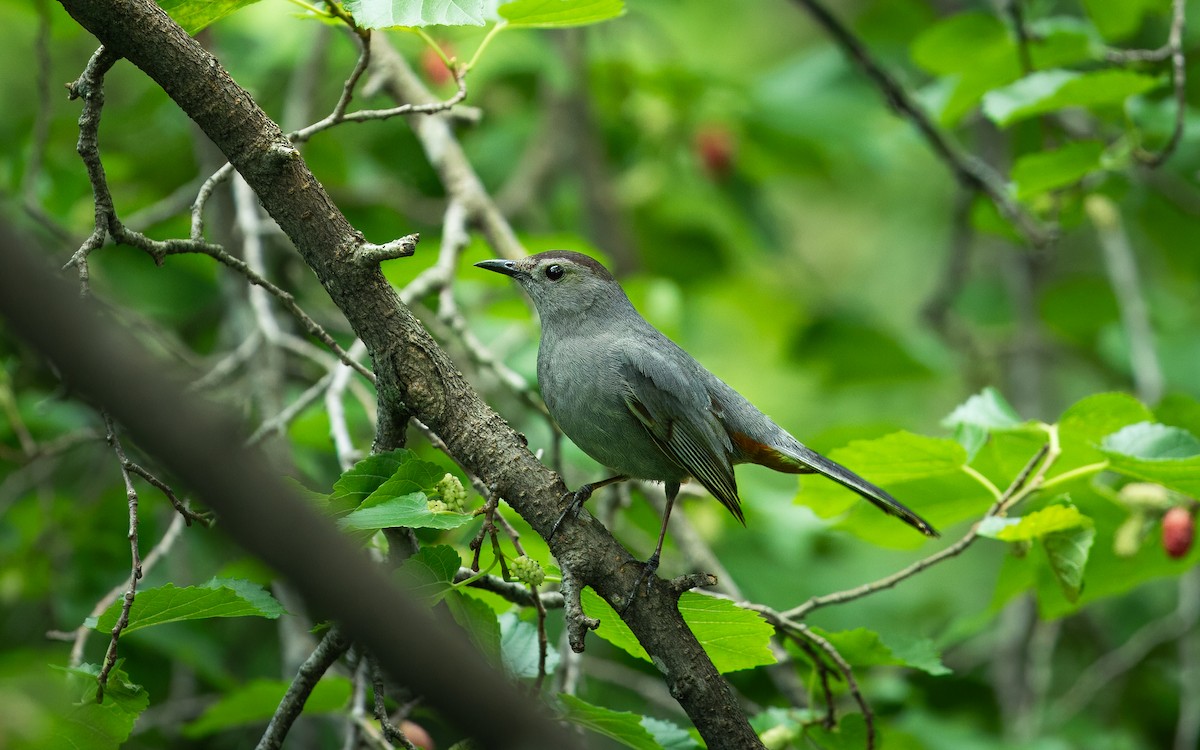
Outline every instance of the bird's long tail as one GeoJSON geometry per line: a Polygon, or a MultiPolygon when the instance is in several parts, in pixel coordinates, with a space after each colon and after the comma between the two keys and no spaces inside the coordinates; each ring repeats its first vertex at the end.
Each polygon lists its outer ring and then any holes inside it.
{"type": "Polygon", "coordinates": [[[771,440],[777,445],[769,446],[748,439],[743,435],[733,434],[733,440],[749,460],[769,466],[774,469],[791,473],[819,473],[855,492],[888,514],[899,518],[929,537],[940,537],[939,532],[920,516],[898,501],[887,492],[841,465],[804,446],[781,429],[781,440],[771,440]],[[747,450],[752,443],[753,449],[747,450]]]}

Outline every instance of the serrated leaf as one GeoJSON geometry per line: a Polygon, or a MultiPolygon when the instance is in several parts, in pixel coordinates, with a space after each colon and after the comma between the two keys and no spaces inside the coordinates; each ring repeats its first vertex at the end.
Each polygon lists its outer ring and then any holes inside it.
{"type": "Polygon", "coordinates": [[[356,463],[353,467],[341,475],[333,486],[333,490],[329,496],[329,505],[335,515],[345,515],[357,507],[382,485],[392,477],[405,462],[415,460],[415,454],[406,449],[398,449],[394,451],[369,456],[356,463]]]}
{"type": "Polygon", "coordinates": [[[1102,440],[1101,450],[1109,460],[1109,469],[1124,475],[1156,483],[1194,497],[1200,496],[1200,441],[1187,430],[1154,423],[1144,422],[1126,427],[1102,440]]]}
{"type": "Polygon", "coordinates": [[[53,742],[46,747],[115,750],[123,745],[128,738],[139,715],[149,706],[149,695],[142,686],[132,683],[118,660],[117,665],[109,672],[103,704],[96,703],[97,683],[100,667],[94,664],[86,664],[60,671],[83,678],[83,695],[79,701],[63,708],[46,738],[53,742]]]}
{"type": "MultiPolygon", "coordinates": [[[[718,670],[723,673],[775,663],[776,659],[770,650],[769,641],[774,629],[759,614],[738,607],[728,600],[687,592],[679,599],[679,612],[718,670]]],[[[628,627],[608,604],[590,588],[585,588],[581,597],[585,613],[602,621],[596,634],[635,657],[650,661],[649,657],[628,627]]]]}
{"type": "Polygon", "coordinates": [[[661,746],[641,723],[643,716],[629,712],[616,711],[591,704],[569,694],[562,693],[557,697],[564,708],[564,716],[566,720],[600,734],[634,750],[663,750],[661,746]]]}
{"type": "Polygon", "coordinates": [[[847,662],[856,667],[883,666],[909,666],[937,676],[951,672],[942,663],[931,641],[924,639],[904,642],[895,647],[885,642],[879,633],[863,628],[841,631],[827,631],[814,627],[813,631],[825,638],[833,645],[847,662]]]}
{"type": "Polygon", "coordinates": [[[507,21],[510,27],[541,28],[562,28],[593,24],[621,16],[625,11],[623,0],[516,0],[499,6],[499,15],[507,21]]]}
{"type": "Polygon", "coordinates": [[[1074,184],[1087,175],[1101,168],[1101,160],[1104,150],[1103,144],[1095,141],[1078,141],[1066,144],[1055,150],[1034,153],[1023,156],[1017,160],[1012,169],[1011,176],[1017,199],[1026,201],[1050,191],[1074,184]]]}
{"type": "MultiPolygon", "coordinates": [[[[185,737],[196,739],[235,727],[266,722],[273,716],[290,685],[290,681],[257,679],[226,693],[217,702],[210,704],[197,719],[185,725],[182,732],[185,737]]],[[[317,682],[303,705],[303,713],[308,714],[329,713],[339,711],[345,707],[351,696],[352,684],[348,678],[327,675],[317,682]]]]}
{"type": "Polygon", "coordinates": [[[1084,571],[1095,536],[1095,527],[1089,524],[1068,530],[1056,532],[1046,535],[1042,540],[1043,546],[1049,558],[1050,565],[1066,598],[1073,603],[1077,601],[1082,590],[1084,582],[1084,571]]]}
{"type": "Polygon", "coordinates": [[[457,591],[449,591],[444,600],[452,617],[464,630],[470,639],[483,654],[492,659],[494,664],[499,661],[501,654],[501,641],[500,626],[495,612],[486,604],[472,597],[466,596],[457,591]]]}
{"type": "Polygon", "coordinates": [[[641,725],[648,731],[663,750],[700,750],[700,746],[688,731],[672,722],[648,716],[642,716],[641,725]]]}
{"type": "Polygon", "coordinates": [[[969,457],[973,458],[986,441],[989,433],[1019,427],[1024,424],[1015,410],[995,388],[987,387],[978,394],[972,396],[957,408],[941,422],[943,426],[954,430],[955,440],[964,447],[969,457]]]}
{"type": "Polygon", "coordinates": [[[471,521],[474,515],[468,513],[460,513],[452,511],[430,511],[427,496],[419,491],[392,498],[381,498],[375,503],[375,495],[358,509],[338,520],[338,526],[342,529],[360,531],[399,527],[447,529],[457,528],[471,521]]]}
{"type": "Polygon", "coordinates": [[[1141,422],[1126,427],[1104,438],[1102,445],[1104,452],[1111,455],[1150,460],[1165,460],[1190,458],[1200,455],[1200,440],[1185,429],[1149,422],[1141,422]]]}
{"type": "Polygon", "coordinates": [[[347,0],[346,8],[360,26],[370,29],[401,27],[421,27],[437,25],[456,26],[485,26],[485,0],[347,0]]]}
{"type": "Polygon", "coordinates": [[[979,393],[969,398],[942,421],[943,426],[953,428],[967,424],[979,426],[989,430],[1009,428],[1021,424],[1022,420],[1016,411],[995,388],[987,387],[979,393]]]}
{"type": "MultiPolygon", "coordinates": [[[[286,612],[281,604],[262,587],[249,581],[226,579],[213,579],[202,586],[178,588],[172,584],[139,591],[131,608],[129,623],[123,632],[128,633],[147,627],[172,622],[219,617],[233,617],[256,616],[275,619],[286,612]]],[[[117,601],[97,618],[88,618],[84,625],[102,631],[110,631],[116,623],[122,607],[122,601],[117,601]]]]}
{"type": "Polygon", "coordinates": [[[1074,528],[1093,525],[1091,519],[1081,513],[1075,506],[1061,503],[1053,505],[1018,518],[1003,518],[991,516],[979,525],[979,535],[1009,542],[1029,541],[1074,528]]]}
{"type": "Polygon", "coordinates": [[[424,547],[415,554],[406,559],[397,572],[398,578],[413,596],[432,605],[441,600],[449,591],[453,590],[452,581],[462,563],[459,553],[451,546],[445,544],[429,547],[424,547]]]}
{"type": "MultiPolygon", "coordinates": [[[[516,613],[510,612],[499,616],[500,634],[500,653],[505,670],[510,676],[520,678],[537,678],[540,648],[536,626],[520,619],[516,613]]],[[[559,663],[559,653],[552,643],[547,646],[545,669],[547,675],[553,673],[559,663]]]]}
{"type": "MultiPolygon", "coordinates": [[[[965,448],[953,440],[921,436],[906,432],[899,432],[876,439],[854,441],[829,453],[830,458],[885,489],[938,528],[977,514],[994,499],[987,490],[963,471],[968,457],[965,448]]],[[[926,539],[892,517],[881,513],[855,493],[827,479],[811,476],[800,479],[800,490],[794,501],[809,507],[820,516],[825,518],[851,511],[838,525],[873,543],[895,547],[919,546],[926,539]]]]}
{"type": "Polygon", "coordinates": [[[158,5],[170,15],[172,19],[184,29],[188,34],[193,35],[215,22],[241,8],[254,3],[259,0],[156,0],[158,5]]]}
{"type": "Polygon", "coordinates": [[[983,111],[991,120],[1004,127],[1026,118],[1068,107],[1112,106],[1121,103],[1130,96],[1151,90],[1163,84],[1161,78],[1120,69],[1095,71],[1085,73],[1061,69],[1034,72],[1007,86],[989,92],[983,96],[983,111]]]}

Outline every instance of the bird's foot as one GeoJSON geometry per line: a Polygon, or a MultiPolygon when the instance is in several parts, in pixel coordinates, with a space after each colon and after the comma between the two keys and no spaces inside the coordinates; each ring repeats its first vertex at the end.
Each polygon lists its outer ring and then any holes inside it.
{"type": "Polygon", "coordinates": [[[552,540],[558,532],[560,528],[567,519],[575,520],[583,506],[593,493],[594,486],[586,483],[574,492],[566,492],[561,499],[565,500],[569,498],[568,503],[554,524],[546,541],[552,540]]]}
{"type": "Polygon", "coordinates": [[[637,597],[640,589],[645,585],[647,593],[649,593],[651,582],[659,566],[660,558],[660,554],[656,551],[644,564],[640,575],[635,585],[630,592],[619,614],[623,619],[626,614],[637,597]]]}

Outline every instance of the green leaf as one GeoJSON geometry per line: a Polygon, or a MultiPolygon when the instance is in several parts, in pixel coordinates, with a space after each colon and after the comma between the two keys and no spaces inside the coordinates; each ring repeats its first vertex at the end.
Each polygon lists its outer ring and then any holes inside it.
{"type": "Polygon", "coordinates": [[[662,750],[662,747],[642,724],[642,716],[629,712],[616,711],[591,704],[567,693],[560,693],[558,697],[564,709],[564,716],[566,720],[609,738],[624,746],[638,750],[662,750]]]}
{"type": "MultiPolygon", "coordinates": [[[[885,489],[939,528],[977,514],[994,500],[990,492],[962,471],[968,457],[965,448],[953,440],[922,436],[906,432],[898,432],[878,439],[854,441],[829,453],[830,458],[885,489]]],[[[914,547],[923,543],[924,538],[893,518],[884,514],[853,492],[829,480],[814,476],[800,479],[801,489],[795,499],[797,503],[810,507],[820,516],[825,518],[850,511],[839,523],[840,527],[874,543],[894,547],[914,547]]]]}
{"type": "MultiPolygon", "coordinates": [[[[723,673],[775,663],[776,659],[769,649],[769,641],[774,629],[758,614],[738,607],[728,600],[687,592],[679,599],[679,612],[718,670],[723,673]]],[[[596,634],[635,657],[650,661],[649,657],[628,627],[608,604],[590,588],[585,588],[581,597],[585,613],[602,621],[596,634]]]]}
{"type": "Polygon", "coordinates": [[[510,27],[541,28],[562,28],[593,24],[621,16],[625,13],[624,0],[516,0],[499,6],[499,15],[507,21],[510,27]]]}
{"type": "MultiPolygon", "coordinates": [[[[129,623],[124,632],[129,633],[146,627],[172,622],[219,617],[233,617],[256,616],[275,619],[286,612],[281,604],[259,585],[244,580],[214,579],[202,586],[180,588],[170,584],[138,592],[130,611],[129,623]]],[[[97,618],[88,618],[84,625],[102,631],[111,631],[119,617],[123,602],[118,600],[97,618]]]]}
{"type": "Polygon", "coordinates": [[[1050,533],[1042,539],[1043,546],[1049,558],[1051,568],[1066,598],[1073,603],[1077,601],[1083,587],[1083,574],[1096,533],[1094,526],[1089,523],[1072,529],[1050,533]]]}
{"type": "Polygon", "coordinates": [[[404,561],[397,574],[402,584],[408,588],[411,595],[432,605],[453,589],[452,582],[462,563],[460,555],[451,545],[438,545],[423,548],[404,561]]]}
{"type": "Polygon", "coordinates": [[[641,725],[651,734],[656,742],[665,750],[700,750],[700,745],[687,730],[669,721],[647,716],[642,716],[641,725]]]}
{"type": "MultiPolygon", "coordinates": [[[[273,716],[290,685],[290,681],[257,679],[225,694],[216,702],[208,706],[198,718],[183,727],[183,736],[193,739],[200,738],[225,730],[246,725],[266,722],[273,716]]],[[[348,678],[327,675],[318,681],[303,706],[303,712],[307,714],[330,713],[340,711],[349,701],[352,690],[352,683],[348,678]]]]}
{"type": "Polygon", "coordinates": [[[405,448],[393,451],[369,456],[358,462],[350,469],[341,475],[333,486],[333,490],[329,497],[329,505],[335,516],[345,515],[357,507],[382,485],[392,477],[406,462],[415,460],[415,454],[405,448]]]}
{"type": "Polygon", "coordinates": [[[987,517],[979,526],[979,535],[1009,542],[1028,541],[1041,538],[1051,534],[1084,526],[1090,527],[1092,523],[1091,519],[1081,513],[1075,506],[1063,503],[1058,503],[1018,518],[987,517]]]}
{"type": "Polygon", "coordinates": [[[823,750],[858,750],[867,746],[867,732],[864,717],[859,713],[851,713],[841,717],[836,727],[832,729],[827,729],[818,721],[803,727],[803,736],[806,742],[802,747],[814,747],[823,750]]]}
{"type": "MultiPolygon", "coordinates": [[[[536,626],[520,619],[516,613],[510,612],[499,616],[500,634],[500,651],[502,662],[508,674],[518,678],[535,678],[538,673],[539,652],[540,648],[536,626]]],[[[552,643],[547,647],[545,669],[547,674],[553,673],[559,663],[559,653],[552,643]]]]}
{"type": "Polygon", "coordinates": [[[1022,421],[1016,411],[995,388],[986,387],[983,391],[969,398],[941,422],[944,427],[955,428],[962,425],[975,425],[989,430],[1010,428],[1019,425],[1022,421]]]}
{"type": "Polygon", "coordinates": [[[1109,0],[1083,0],[1083,4],[1099,32],[1109,41],[1118,41],[1131,35],[1138,30],[1146,13],[1155,10],[1160,6],[1160,0],[1123,0],[1116,2],[1109,0]]]}
{"type": "Polygon", "coordinates": [[[170,15],[172,19],[184,29],[188,34],[193,35],[213,23],[243,7],[252,4],[259,0],[157,0],[157,4],[170,15]]]}
{"type": "Polygon", "coordinates": [[[947,674],[951,671],[942,664],[932,642],[927,639],[907,641],[895,647],[886,643],[878,633],[864,628],[842,631],[827,631],[814,627],[813,631],[827,639],[852,666],[858,667],[881,666],[907,666],[922,670],[932,675],[947,674]]]}
{"type": "Polygon", "coordinates": [[[501,639],[500,626],[495,612],[484,602],[456,591],[449,591],[444,600],[453,618],[464,630],[471,640],[481,652],[496,663],[501,658],[501,639]]]}
{"type": "Polygon", "coordinates": [[[1035,72],[1005,87],[988,92],[983,98],[983,111],[991,120],[1004,127],[1026,118],[1068,107],[1089,107],[1118,105],[1130,96],[1151,90],[1163,84],[1161,78],[1120,69],[1083,73],[1061,69],[1035,72]]]}
{"type": "Polygon", "coordinates": [[[1058,422],[1061,452],[1049,478],[1083,465],[1101,462],[1106,459],[1099,448],[1102,439],[1128,425],[1153,419],[1153,415],[1148,408],[1131,396],[1121,393],[1102,393],[1082,399],[1065,411],[1058,422]]]}
{"type": "Polygon", "coordinates": [[[1150,422],[1143,422],[1126,427],[1105,438],[1101,445],[1102,452],[1109,460],[1109,469],[1124,475],[1157,483],[1192,497],[1200,496],[1200,440],[1186,430],[1150,422]]]}
{"type": "Polygon", "coordinates": [[[100,667],[94,664],[83,664],[79,667],[60,670],[81,679],[83,687],[81,700],[63,709],[57,717],[47,739],[52,740],[46,747],[98,750],[115,750],[123,745],[128,738],[138,717],[149,706],[149,695],[142,686],[132,683],[119,662],[108,674],[103,704],[96,703],[97,683],[100,667]]]}
{"type": "Polygon", "coordinates": [[[421,27],[437,25],[456,26],[482,26],[486,23],[484,15],[485,0],[347,0],[346,8],[360,26],[370,29],[400,27],[421,27]]]}
{"type": "Polygon", "coordinates": [[[1126,427],[1104,438],[1102,448],[1106,454],[1140,459],[1153,460],[1186,459],[1200,455],[1200,441],[1186,429],[1149,422],[1141,422],[1126,427]]]}
{"type": "Polygon", "coordinates": [[[1047,192],[1074,184],[1087,175],[1101,167],[1101,160],[1104,150],[1103,144],[1095,141],[1077,141],[1065,145],[1055,150],[1029,154],[1019,158],[1013,167],[1011,176],[1018,199],[1025,201],[1047,192]]]}
{"type": "Polygon", "coordinates": [[[957,408],[941,422],[943,426],[954,430],[955,438],[967,451],[969,456],[973,457],[986,441],[990,432],[1014,428],[1023,424],[1018,414],[996,389],[989,386],[978,394],[972,396],[957,408]]]}
{"type": "Polygon", "coordinates": [[[473,514],[450,511],[430,511],[427,495],[420,491],[387,499],[378,491],[358,509],[338,520],[338,526],[344,529],[357,531],[399,527],[449,529],[456,528],[473,520],[473,514]]]}
{"type": "Polygon", "coordinates": [[[920,34],[911,45],[910,53],[914,63],[935,75],[948,75],[968,71],[977,66],[981,56],[988,57],[989,51],[998,51],[1007,55],[1012,45],[1006,28],[995,14],[976,11],[956,14],[934,24],[920,34]]]}

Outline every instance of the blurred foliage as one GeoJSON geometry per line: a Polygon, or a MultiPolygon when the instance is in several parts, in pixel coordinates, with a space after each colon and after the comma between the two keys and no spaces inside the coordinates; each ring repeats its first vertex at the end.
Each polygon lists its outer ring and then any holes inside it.
{"type": "MultiPolygon", "coordinates": [[[[987,198],[962,192],[948,167],[798,3],[770,0],[723,8],[677,0],[630,0],[623,16],[582,30],[428,26],[423,31],[450,59],[471,60],[469,103],[484,115],[457,133],[484,186],[498,198],[529,252],[563,246],[603,257],[649,319],[802,440],[885,486],[941,528],[948,542],[927,542],[829,482],[740,469],[748,528],[739,529],[716,503],[687,500],[683,511],[749,600],[780,610],[887,575],[964,535],[1045,443],[1058,450],[1041,486],[962,555],[852,604],[822,608],[807,620],[851,662],[886,748],[1169,748],[1190,703],[1200,700],[1195,551],[1172,560],[1158,542],[1162,514],[1200,494],[1200,226],[1198,66],[1188,54],[1182,136],[1172,145],[1176,106],[1169,59],[1127,60],[1120,50],[1162,48],[1172,23],[1169,0],[992,3],[865,0],[836,4],[834,12],[964,151],[992,165],[1012,206],[1059,230],[1057,241],[1034,248],[987,198]],[[1138,273],[1132,284],[1153,335],[1148,359],[1130,322],[1129,276],[1104,249],[1122,241],[1138,273]],[[1162,166],[1147,167],[1147,154],[1174,149],[1162,166]]],[[[68,671],[70,645],[46,633],[75,630],[130,572],[125,490],[100,419],[9,333],[0,332],[0,746],[230,748],[253,744],[312,640],[286,589],[214,531],[190,527],[142,584],[146,606],[190,592],[182,614],[124,637],[105,704],[88,701],[108,635],[93,632],[79,667],[68,671]],[[219,592],[240,617],[213,619],[204,604],[219,592]]],[[[497,596],[451,583],[481,522],[443,503],[449,461],[415,435],[410,454],[372,458],[343,476],[319,398],[270,443],[344,526],[379,552],[388,546],[374,530],[400,522],[416,528],[423,550],[400,570],[449,611],[489,656],[526,681],[537,671],[535,618],[497,596]]],[[[79,106],[60,87],[77,76],[96,45],[54,2],[0,0],[0,209],[63,263],[92,228],[92,192],[75,150],[79,106]]],[[[121,219],[157,238],[187,236],[190,199],[222,161],[163,92],[131,65],[119,62],[108,76],[100,149],[121,219]]],[[[384,266],[397,287],[434,263],[447,195],[406,122],[390,120],[337,127],[307,142],[302,154],[349,219],[373,242],[421,231],[418,255],[384,266]]],[[[132,248],[107,246],[92,257],[92,289],[159,353],[210,369],[254,330],[243,281],[203,256],[172,256],[160,267],[132,248]]],[[[265,0],[218,20],[198,37],[286,130],[317,120],[332,107],[358,54],[350,36],[298,4],[265,0]]],[[[658,678],[608,612],[589,646],[577,697],[549,698],[567,718],[627,747],[696,747],[676,706],[650,702],[638,686],[658,678]]],[[[741,644],[733,616],[712,635],[751,655],[729,674],[769,747],[863,747],[866,725],[842,683],[832,685],[840,722],[827,729],[813,656],[789,646],[810,705],[794,707],[770,675],[759,641],[741,644]]],[[[496,252],[474,237],[453,288],[474,333],[523,378],[535,380],[536,322],[506,280],[468,267],[496,252]]],[[[324,373],[310,361],[268,347],[209,392],[241,409],[254,426],[279,413],[324,373]]],[[[547,423],[471,358],[430,314],[430,326],[493,405],[549,457],[554,445],[547,423]]],[[[268,274],[345,344],[349,327],[281,237],[270,238],[268,274]]],[[[349,684],[331,673],[296,731],[312,747],[336,747],[349,684]]],[[[635,489],[635,501],[609,520],[614,532],[639,556],[651,550],[659,518],[635,489]]],[[[385,33],[439,95],[452,93],[443,62],[416,33],[385,33]]],[[[168,531],[172,508],[138,479],[143,554],[168,531]]],[[[237,244],[228,194],[220,193],[207,218],[212,240],[237,244]]],[[[349,397],[345,415],[356,447],[370,448],[372,407],[349,397]]],[[[508,512],[529,559],[556,577],[545,542],[508,512]]],[[[562,466],[570,485],[597,478],[598,467],[568,443],[562,466]]],[[[461,737],[419,706],[411,716],[447,748],[461,737]]],[[[1200,3],[1191,1],[1182,49],[1197,50],[1200,3]]],[[[662,573],[682,573],[687,561],[669,536],[662,573]]],[[[526,0],[508,9],[547,26],[542,3],[526,0]]],[[[385,96],[359,92],[354,106],[388,107],[385,96]]],[[[576,2],[608,18],[618,2],[576,2]]],[[[220,2],[196,28],[244,3],[220,2]]],[[[551,646],[561,635],[561,616],[550,612],[551,646]]]]}

